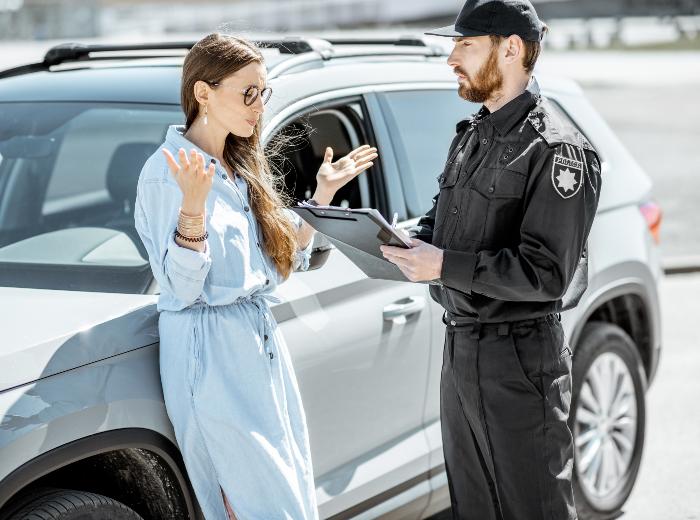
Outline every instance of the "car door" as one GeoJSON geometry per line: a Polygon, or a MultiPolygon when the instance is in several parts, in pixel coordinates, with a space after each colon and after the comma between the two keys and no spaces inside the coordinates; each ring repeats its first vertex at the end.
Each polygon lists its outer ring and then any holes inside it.
{"type": "MultiPolygon", "coordinates": [[[[417,84],[395,85],[377,92],[372,102],[382,114],[386,125],[385,134],[393,149],[406,206],[406,212],[403,227],[413,226],[432,206],[432,198],[439,191],[437,176],[442,172],[450,143],[455,135],[457,122],[472,115],[480,108],[477,104],[467,102],[459,97],[454,84],[447,83],[428,86],[417,84]]],[[[439,394],[445,327],[441,320],[444,309],[430,298],[429,302],[432,317],[430,362],[426,402],[423,414],[424,426],[430,449],[430,459],[431,485],[438,496],[431,497],[431,504],[439,500],[444,500],[447,492],[440,426],[440,411],[439,394]]]]}
{"type": "MultiPolygon", "coordinates": [[[[276,295],[285,300],[273,308],[292,355],[307,417],[321,517],[328,517],[352,509],[354,515],[375,506],[377,496],[391,498],[391,493],[427,470],[427,445],[422,429],[432,317],[425,284],[370,279],[338,249],[332,248],[322,268],[293,274],[288,281],[278,287],[276,295]]],[[[291,136],[291,145],[279,165],[285,172],[288,190],[298,198],[310,197],[315,186],[315,176],[326,146],[334,148],[334,161],[362,143],[373,144],[373,133],[362,96],[336,100],[330,95],[325,99],[313,98],[287,109],[287,117],[277,117],[278,122],[271,134],[291,136]]],[[[383,190],[384,152],[380,147],[380,157],[372,168],[352,181],[338,193],[332,204],[350,207],[376,207],[387,217],[391,218],[379,194],[383,190]]],[[[318,232],[315,238],[317,246],[327,243],[318,232]]]]}

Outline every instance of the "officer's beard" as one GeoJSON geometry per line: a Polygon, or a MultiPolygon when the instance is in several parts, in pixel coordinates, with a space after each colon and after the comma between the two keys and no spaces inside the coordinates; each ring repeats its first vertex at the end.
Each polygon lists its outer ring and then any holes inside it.
{"type": "Polygon", "coordinates": [[[458,91],[459,96],[465,100],[477,103],[483,103],[489,99],[498,91],[502,88],[503,82],[503,75],[498,66],[498,58],[497,47],[493,46],[487,59],[473,78],[458,67],[455,70],[465,76],[466,80],[465,84],[460,85],[458,91]]]}

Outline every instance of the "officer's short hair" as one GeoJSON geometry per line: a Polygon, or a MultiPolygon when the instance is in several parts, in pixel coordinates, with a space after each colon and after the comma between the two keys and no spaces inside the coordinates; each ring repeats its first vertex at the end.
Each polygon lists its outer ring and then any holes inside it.
{"type": "MultiPolygon", "coordinates": [[[[532,73],[541,52],[541,41],[533,41],[523,40],[525,51],[523,58],[523,67],[528,74],[532,73]]],[[[500,44],[506,37],[499,35],[489,35],[493,46],[500,44]]],[[[543,23],[542,36],[544,36],[548,30],[548,26],[543,23]]]]}

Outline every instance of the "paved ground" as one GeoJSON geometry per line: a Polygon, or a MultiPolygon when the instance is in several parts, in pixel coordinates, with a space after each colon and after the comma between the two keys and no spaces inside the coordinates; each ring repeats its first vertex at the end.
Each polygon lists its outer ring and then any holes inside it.
{"type": "Polygon", "coordinates": [[[661,287],[662,320],[664,343],[658,375],[648,393],[647,400],[647,439],[638,481],[625,508],[624,520],[683,520],[700,519],[700,494],[697,489],[700,478],[700,334],[697,326],[700,309],[700,274],[668,276],[661,287]]]}

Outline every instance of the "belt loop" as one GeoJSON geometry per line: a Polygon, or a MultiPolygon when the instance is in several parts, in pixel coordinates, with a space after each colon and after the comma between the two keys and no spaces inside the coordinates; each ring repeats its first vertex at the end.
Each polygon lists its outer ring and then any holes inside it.
{"type": "Polygon", "coordinates": [[[479,339],[480,337],[481,327],[481,323],[474,323],[472,326],[471,335],[470,333],[470,338],[475,339],[479,339]]]}
{"type": "Polygon", "coordinates": [[[506,322],[504,322],[499,324],[498,329],[498,335],[501,336],[507,336],[509,335],[510,327],[510,323],[506,322]]]}
{"type": "Polygon", "coordinates": [[[561,323],[561,313],[556,313],[556,316],[559,322],[560,321],[561,323]]]}

